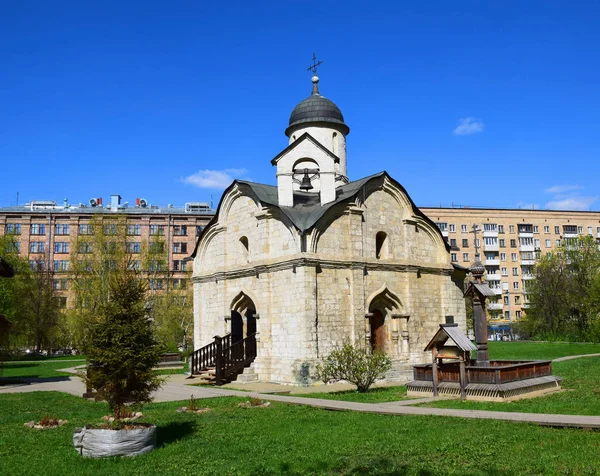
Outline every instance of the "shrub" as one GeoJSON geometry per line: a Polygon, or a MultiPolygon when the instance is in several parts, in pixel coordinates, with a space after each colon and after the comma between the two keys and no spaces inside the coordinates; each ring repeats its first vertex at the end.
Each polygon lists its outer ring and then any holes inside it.
{"type": "Polygon", "coordinates": [[[386,372],[391,369],[391,360],[387,355],[379,351],[372,351],[358,345],[353,345],[348,342],[341,347],[335,349],[325,358],[321,364],[317,365],[317,377],[321,380],[326,383],[333,381],[344,380],[356,385],[358,391],[362,393],[367,392],[373,383],[379,378],[383,378],[386,372]]]}
{"type": "Polygon", "coordinates": [[[110,280],[110,300],[102,306],[100,318],[96,324],[92,326],[86,350],[89,364],[86,383],[98,392],[98,396],[106,400],[116,419],[123,418],[128,412],[125,405],[140,405],[150,401],[152,392],[160,387],[162,380],[153,369],[161,361],[163,350],[154,336],[152,324],[147,317],[144,307],[145,288],[143,283],[132,274],[123,274],[110,280]]]}

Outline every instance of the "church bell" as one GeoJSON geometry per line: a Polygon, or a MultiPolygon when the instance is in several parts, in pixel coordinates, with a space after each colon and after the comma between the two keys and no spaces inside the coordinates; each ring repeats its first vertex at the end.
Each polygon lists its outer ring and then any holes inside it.
{"type": "Polygon", "coordinates": [[[309,191],[314,188],[313,187],[311,183],[311,181],[308,174],[308,169],[304,169],[304,175],[303,177],[299,189],[305,191],[309,191]]]}

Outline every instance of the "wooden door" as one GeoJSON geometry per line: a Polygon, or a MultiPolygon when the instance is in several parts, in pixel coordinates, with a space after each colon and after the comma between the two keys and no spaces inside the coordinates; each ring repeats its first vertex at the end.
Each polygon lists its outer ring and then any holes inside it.
{"type": "Polygon", "coordinates": [[[373,351],[377,350],[385,353],[386,334],[385,329],[385,318],[383,314],[378,310],[374,310],[372,316],[370,316],[370,339],[371,347],[373,351]]]}

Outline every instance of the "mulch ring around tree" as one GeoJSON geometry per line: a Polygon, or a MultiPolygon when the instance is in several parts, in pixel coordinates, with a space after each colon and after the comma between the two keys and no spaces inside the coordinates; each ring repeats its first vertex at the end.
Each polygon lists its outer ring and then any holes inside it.
{"type": "Polygon", "coordinates": [[[43,430],[48,429],[52,429],[60,427],[69,422],[66,420],[60,419],[47,416],[44,416],[40,421],[36,422],[33,420],[24,424],[24,426],[34,429],[43,430]]]}

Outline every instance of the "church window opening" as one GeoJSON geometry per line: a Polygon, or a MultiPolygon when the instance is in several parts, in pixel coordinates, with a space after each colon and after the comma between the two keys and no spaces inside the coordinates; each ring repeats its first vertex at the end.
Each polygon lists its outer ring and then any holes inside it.
{"type": "Polygon", "coordinates": [[[332,151],[334,155],[337,155],[338,153],[338,147],[337,132],[333,132],[332,137],[332,151]]]}
{"type": "Polygon", "coordinates": [[[248,258],[249,252],[249,244],[248,239],[246,236],[242,236],[239,240],[242,246],[242,250],[244,254],[245,257],[248,258]]]}
{"type": "Polygon", "coordinates": [[[384,259],[388,257],[388,245],[387,234],[381,231],[376,234],[376,259],[384,259]]]}

